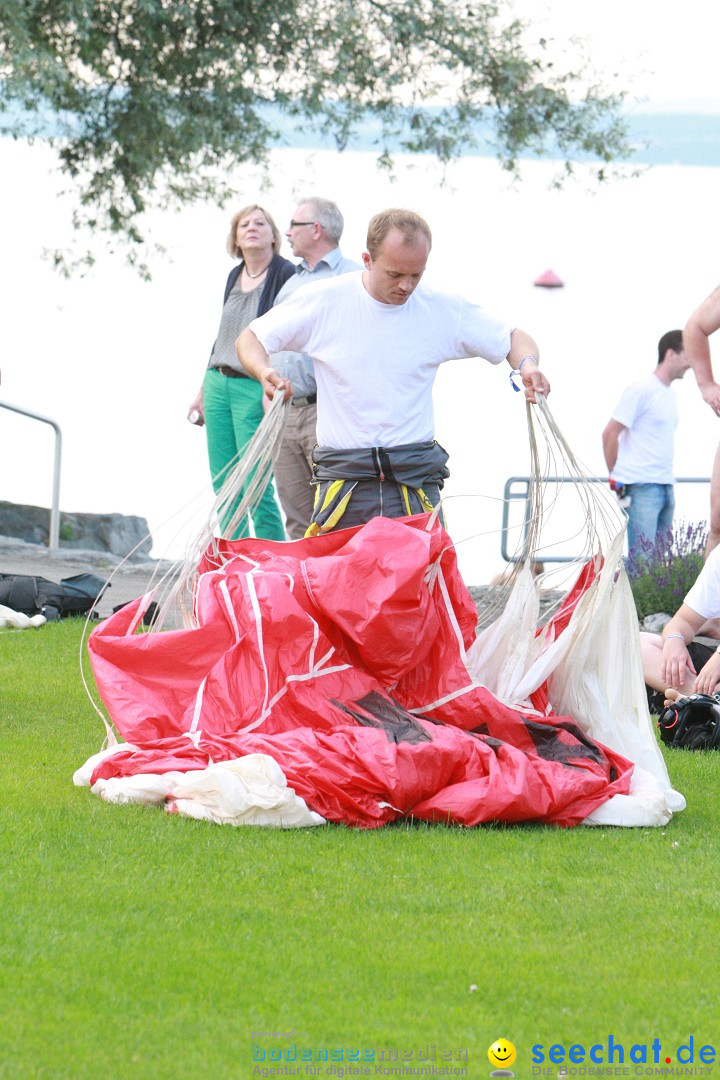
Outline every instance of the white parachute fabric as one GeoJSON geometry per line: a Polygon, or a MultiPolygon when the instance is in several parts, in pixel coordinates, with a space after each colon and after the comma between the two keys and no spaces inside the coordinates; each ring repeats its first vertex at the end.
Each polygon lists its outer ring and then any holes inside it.
{"type": "Polygon", "coordinates": [[[651,723],[644,683],[636,612],[623,562],[613,562],[613,555],[620,553],[617,547],[609,556],[600,573],[592,610],[576,612],[577,619],[564,656],[549,680],[550,696],[554,707],[575,717],[590,737],[617,750],[656,779],[665,793],[669,808],[674,811],[683,810],[686,804],[684,797],[672,788],[666,766],[651,723]]]}
{"type": "Polygon", "coordinates": [[[540,605],[539,590],[532,575],[529,563],[525,563],[515,579],[504,606],[496,620],[479,632],[466,655],[467,668],[474,681],[487,687],[494,695],[507,704],[521,703],[532,711],[529,695],[544,681],[543,677],[536,677],[534,673],[540,671],[541,656],[545,656],[544,666],[552,670],[545,643],[536,634],[540,605]]]}
{"type": "MultiPolygon", "coordinates": [[[[325,819],[308,808],[306,803],[288,785],[282,770],[270,756],[262,754],[249,755],[188,772],[142,773],[136,775],[97,780],[91,789],[94,794],[114,805],[137,805],[163,807],[170,813],[219,824],[244,825],[259,825],[283,828],[309,827],[326,824],[325,819]]],[[[75,786],[90,786],[92,774],[99,763],[116,753],[138,748],[128,743],[119,743],[90,758],[74,775],[75,786]]]]}
{"type": "Polygon", "coordinates": [[[22,612],[18,612],[4,605],[0,605],[0,629],[13,629],[20,630],[40,627],[47,621],[45,616],[41,614],[30,616],[22,612]]]}
{"type": "Polygon", "coordinates": [[[641,804],[631,811],[633,793],[616,803],[618,816],[614,821],[610,802],[603,807],[604,824],[625,824],[628,818],[641,825],[665,824],[671,813],[685,808],[684,796],[674,791],[650,720],[643,678],[636,613],[621,555],[623,532],[617,535],[595,581],[581,597],[564,632],[555,640],[541,632],[534,636],[535,619],[539,604],[538,587],[527,566],[518,577],[501,617],[480,633],[467,655],[468,668],[474,680],[485,686],[506,704],[523,702],[529,708],[531,695],[547,680],[550,705],[557,714],[571,716],[586,735],[623,755],[644,771],[641,804]]]}
{"type": "Polygon", "coordinates": [[[657,777],[636,765],[632,776],[630,790],[627,795],[617,794],[612,797],[585,818],[582,824],[588,826],[645,827],[649,825],[660,826],[667,824],[673,812],[684,808],[684,799],[676,794],[661,790],[657,777]],[[673,794],[682,800],[682,805],[670,806],[673,794]]]}
{"type": "Polygon", "coordinates": [[[169,794],[168,811],[218,824],[247,825],[260,825],[284,828],[306,827],[327,824],[321,815],[310,810],[305,802],[290,788],[280,766],[267,754],[250,754],[244,757],[215,765],[205,770],[185,774],[180,781],[174,784],[169,794]]]}
{"type": "Polygon", "coordinates": [[[622,556],[627,518],[605,486],[598,486],[579,464],[556,425],[544,399],[526,410],[534,476],[531,483],[529,525],[521,556],[521,567],[499,619],[479,633],[467,656],[470,673],[505,702],[529,702],[530,696],[547,680],[550,706],[558,714],[572,716],[586,735],[629,758],[642,772],[642,783],[636,783],[636,794],[612,798],[602,809],[605,824],[664,824],[672,812],[685,808],[685,797],[674,790],[650,719],[644,682],[636,610],[622,556]],[[549,633],[535,633],[539,615],[540,583],[530,572],[531,560],[541,557],[543,519],[548,509],[548,463],[540,464],[540,445],[544,446],[554,466],[556,452],[562,463],[556,470],[574,477],[574,491],[585,519],[585,560],[592,560],[596,577],[578,600],[567,627],[556,639],[549,633]],[[621,820],[612,821],[613,803],[621,820]],[[634,798],[639,804],[630,810],[634,798]],[[661,795],[653,788],[652,777],[661,795]]]}

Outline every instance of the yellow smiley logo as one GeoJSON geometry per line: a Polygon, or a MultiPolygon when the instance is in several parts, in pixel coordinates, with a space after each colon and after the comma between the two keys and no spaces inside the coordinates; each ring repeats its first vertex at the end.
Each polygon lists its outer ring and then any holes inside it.
{"type": "Polygon", "coordinates": [[[491,1045],[488,1051],[488,1059],[493,1066],[503,1068],[511,1066],[514,1062],[516,1058],[516,1050],[513,1044],[506,1039],[500,1038],[491,1045]]]}

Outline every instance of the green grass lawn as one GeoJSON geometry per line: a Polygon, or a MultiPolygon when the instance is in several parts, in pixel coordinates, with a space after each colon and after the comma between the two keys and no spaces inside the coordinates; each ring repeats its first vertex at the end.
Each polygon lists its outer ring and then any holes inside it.
{"type": "Polygon", "coordinates": [[[515,1043],[517,1080],[532,1076],[532,1046],[622,1043],[626,1048],[660,1039],[663,1061],[694,1036],[694,1047],[720,1044],[717,995],[719,753],[667,752],[670,774],[689,806],[664,829],[455,828],[401,825],[367,833],[335,827],[290,831],[218,827],[142,808],[109,806],[71,782],[74,770],[99,748],[105,733],[83,690],[77,666],[81,619],[32,631],[0,633],[0,849],[2,853],[0,1077],[247,1078],[272,1073],[271,1048],[345,1049],[344,1064],[291,1062],[280,1075],[342,1075],[351,1048],[376,1052],[364,1075],[383,1075],[378,1066],[419,1070],[426,1047],[453,1050],[467,1077],[488,1077],[487,1047],[501,1036],[515,1043]],[[252,1038],[256,1031],[307,1032],[291,1039],[252,1038]],[[267,1054],[264,1062],[253,1061],[254,1043],[267,1054]]]}

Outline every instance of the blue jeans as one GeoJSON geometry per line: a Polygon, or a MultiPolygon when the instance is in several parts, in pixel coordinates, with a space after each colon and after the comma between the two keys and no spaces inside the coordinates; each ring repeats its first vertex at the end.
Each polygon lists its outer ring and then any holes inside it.
{"type": "Polygon", "coordinates": [[[632,501],[627,509],[628,517],[628,540],[629,554],[642,554],[643,549],[640,545],[640,536],[644,537],[646,545],[652,545],[658,536],[671,530],[675,505],[673,485],[652,483],[634,483],[625,485],[626,492],[632,501]]]}

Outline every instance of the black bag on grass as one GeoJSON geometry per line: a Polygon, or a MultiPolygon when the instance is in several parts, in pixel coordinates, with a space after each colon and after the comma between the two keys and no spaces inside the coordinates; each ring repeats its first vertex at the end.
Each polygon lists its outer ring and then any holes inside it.
{"type": "Polygon", "coordinates": [[[7,574],[0,574],[0,604],[29,616],[42,613],[50,622],[64,616],[87,614],[99,599],[104,590],[105,582],[100,578],[90,574],[81,574],[65,579],[59,584],[39,576],[7,574]]]}
{"type": "Polygon", "coordinates": [[[56,614],[48,616],[52,618],[59,617],[63,596],[62,586],[44,578],[35,576],[0,574],[0,604],[29,616],[41,613],[46,614],[45,607],[56,614]]]}
{"type": "Polygon", "coordinates": [[[106,580],[87,572],[61,579],[61,585],[63,589],[63,601],[61,611],[61,615],[86,614],[99,601],[106,587],[106,580]]]}
{"type": "Polygon", "coordinates": [[[697,693],[683,698],[666,708],[659,717],[658,724],[661,739],[666,745],[694,750],[720,749],[720,695],[709,695],[697,693]]]}

